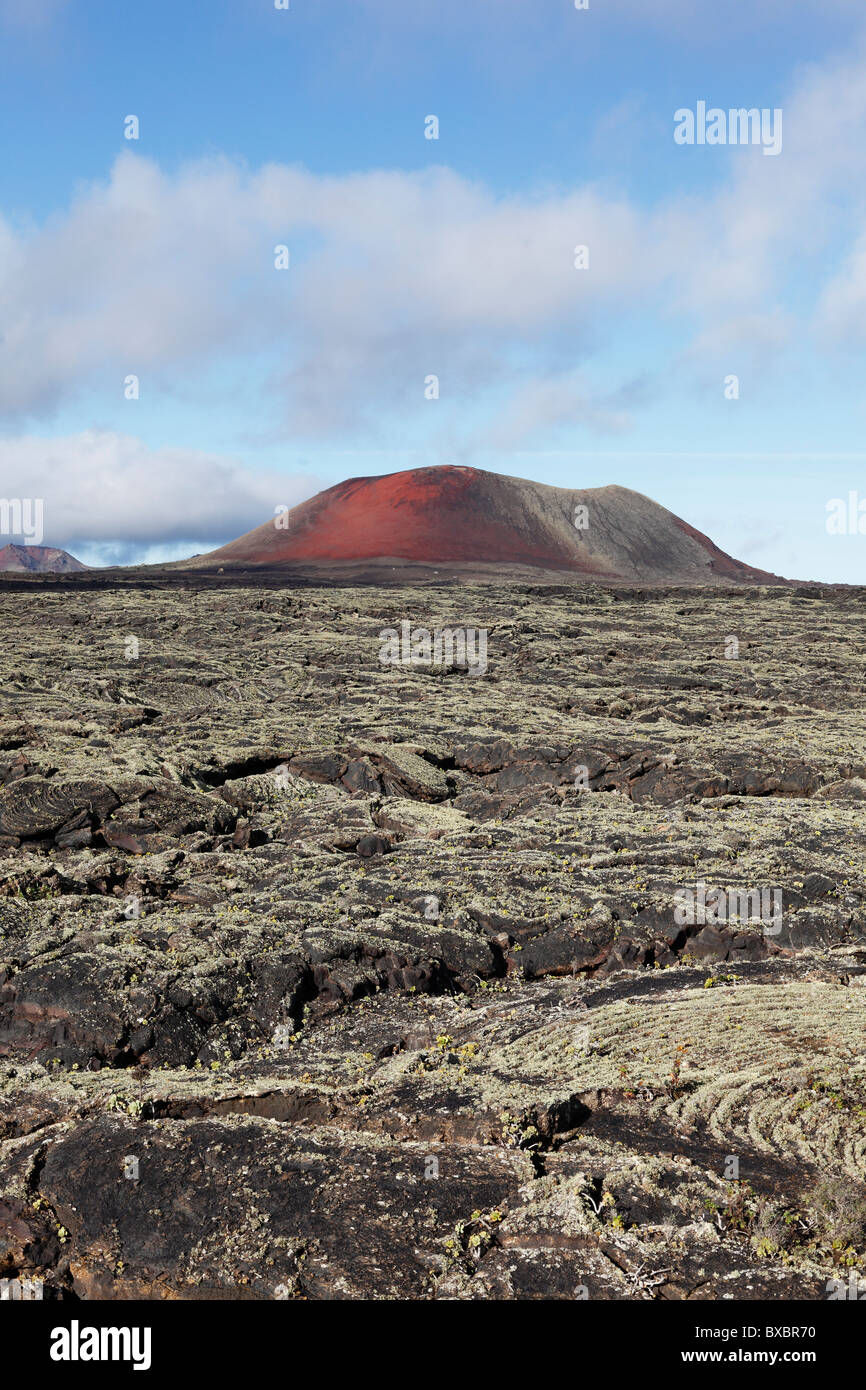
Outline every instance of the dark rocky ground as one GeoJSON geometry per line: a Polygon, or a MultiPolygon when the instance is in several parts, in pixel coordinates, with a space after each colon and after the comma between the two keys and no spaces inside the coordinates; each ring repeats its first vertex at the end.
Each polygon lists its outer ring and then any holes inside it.
{"type": "Polygon", "coordinates": [[[0,1276],[43,1277],[48,1293],[64,1298],[825,1299],[828,1279],[866,1270],[866,645],[863,590],[779,589],[645,591],[527,587],[92,589],[46,585],[0,595],[3,625],[0,737],[0,1276]],[[489,629],[487,674],[379,665],[379,633],[406,618],[425,626],[475,625],[489,629]],[[673,894],[702,880],[712,887],[783,890],[781,931],[741,922],[678,925],[673,894]]]}

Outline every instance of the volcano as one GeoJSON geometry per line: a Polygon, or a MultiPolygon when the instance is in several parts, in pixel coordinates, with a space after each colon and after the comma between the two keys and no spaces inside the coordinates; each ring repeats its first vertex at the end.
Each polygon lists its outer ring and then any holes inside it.
{"type": "Polygon", "coordinates": [[[0,571],[36,573],[67,573],[84,571],[87,567],[66,551],[55,547],[51,547],[10,543],[0,549],[0,571]]]}
{"type": "Polygon", "coordinates": [[[342,571],[435,566],[440,577],[462,573],[499,574],[525,568],[572,575],[602,582],[749,584],[785,583],[776,576],[742,563],[719,549],[709,538],[643,494],[615,485],[591,489],[565,489],[463,466],[436,466],[343,481],[212,552],[182,563],[182,568],[310,568],[342,571]]]}

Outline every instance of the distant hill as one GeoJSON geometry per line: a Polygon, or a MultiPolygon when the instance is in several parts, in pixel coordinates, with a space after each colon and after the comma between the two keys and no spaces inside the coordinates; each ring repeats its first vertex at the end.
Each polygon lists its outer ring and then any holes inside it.
{"type": "Polygon", "coordinates": [[[63,573],[83,571],[88,568],[67,552],[60,548],[10,543],[0,549],[0,571],[11,571],[35,573],[63,573]]]}
{"type": "Polygon", "coordinates": [[[779,577],[736,560],[679,517],[640,493],[615,485],[592,489],[559,488],[468,467],[439,466],[344,481],[212,552],[180,563],[177,568],[202,569],[306,567],[345,573],[347,565],[363,565],[364,573],[409,564],[436,565],[442,578],[470,569],[505,574],[516,567],[565,572],[600,581],[651,583],[785,583],[779,577]]]}

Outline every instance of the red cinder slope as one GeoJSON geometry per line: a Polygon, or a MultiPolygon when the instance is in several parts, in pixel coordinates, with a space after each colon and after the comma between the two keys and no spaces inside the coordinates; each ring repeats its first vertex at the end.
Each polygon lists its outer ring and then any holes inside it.
{"type": "Polygon", "coordinates": [[[528,566],[610,580],[649,582],[777,582],[774,576],[735,561],[689,525],[641,494],[616,486],[584,490],[559,488],[467,467],[440,466],[345,481],[213,552],[184,563],[184,567],[335,566],[351,562],[404,561],[424,564],[491,567],[528,566]]]}
{"type": "Polygon", "coordinates": [[[67,552],[59,548],[12,543],[0,548],[0,572],[61,573],[84,571],[87,567],[67,552]]]}

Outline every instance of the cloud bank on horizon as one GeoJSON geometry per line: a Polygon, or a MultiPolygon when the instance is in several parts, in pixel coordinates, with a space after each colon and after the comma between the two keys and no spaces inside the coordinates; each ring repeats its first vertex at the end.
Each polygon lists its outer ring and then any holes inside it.
{"type": "Polygon", "coordinates": [[[410,8],[384,0],[275,8],[272,0],[193,5],[181,16],[161,0],[132,15],[95,0],[84,17],[62,3],[0,1],[4,77],[0,119],[17,137],[0,196],[0,492],[45,498],[46,543],[64,545],[92,564],[178,557],[228,540],[339,478],[429,463],[468,463],[564,486],[626,485],[653,496],[752,564],[801,577],[864,582],[866,537],[827,532],[826,502],[866,488],[860,381],[866,324],[866,27],[853,0],[711,4],[614,0],[579,11],[565,0],[410,8]],[[674,113],[702,102],[711,110],[779,110],[785,135],[773,159],[757,144],[677,145],[674,113]],[[80,100],[93,68],[94,95],[80,100]]]}

